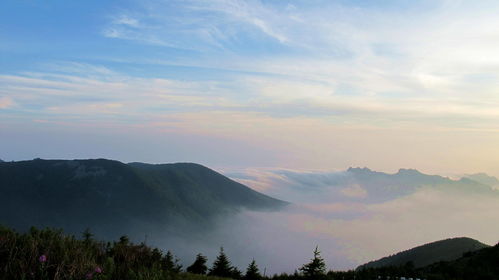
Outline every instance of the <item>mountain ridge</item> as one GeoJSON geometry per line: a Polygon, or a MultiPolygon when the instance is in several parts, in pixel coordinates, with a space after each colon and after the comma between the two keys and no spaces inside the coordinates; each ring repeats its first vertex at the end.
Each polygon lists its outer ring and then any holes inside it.
{"type": "Polygon", "coordinates": [[[132,235],[142,236],[153,228],[174,225],[169,227],[185,226],[210,227],[218,217],[235,213],[244,209],[270,211],[285,207],[288,203],[259,193],[216,172],[199,164],[187,163],[179,163],[156,165],[141,163],[126,164],[118,161],[105,159],[61,160],[49,160],[35,159],[27,161],[6,162],[0,163],[0,223],[20,229],[26,229],[31,226],[46,227],[61,227],[70,232],[79,233],[88,227],[103,237],[117,237],[113,233],[128,233],[132,235]]]}
{"type": "Polygon", "coordinates": [[[443,261],[453,261],[458,259],[463,256],[463,254],[476,251],[485,248],[492,247],[469,237],[454,237],[424,244],[401,252],[366,263],[357,267],[357,270],[368,268],[373,268],[393,266],[401,266],[410,263],[416,268],[419,268],[443,261]]]}

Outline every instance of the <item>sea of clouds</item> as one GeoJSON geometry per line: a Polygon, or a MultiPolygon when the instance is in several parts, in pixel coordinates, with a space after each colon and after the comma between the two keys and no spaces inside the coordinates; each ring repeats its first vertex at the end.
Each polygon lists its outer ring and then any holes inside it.
{"type": "Polygon", "coordinates": [[[193,261],[196,253],[200,252],[207,255],[211,264],[222,245],[234,265],[243,270],[251,260],[255,259],[261,270],[267,274],[292,272],[311,259],[314,248],[318,246],[330,270],[351,269],[363,263],[426,243],[447,238],[467,236],[488,244],[497,244],[499,234],[499,192],[496,185],[490,185],[492,181],[487,181],[488,185],[479,177],[456,179],[422,174],[414,170],[401,170],[394,175],[357,168],[343,171],[322,172],[264,169],[253,169],[224,171],[226,175],[259,191],[291,203],[285,210],[270,212],[242,211],[238,214],[221,217],[214,229],[192,235],[188,234],[163,242],[179,256],[182,262],[187,265],[193,261]]]}

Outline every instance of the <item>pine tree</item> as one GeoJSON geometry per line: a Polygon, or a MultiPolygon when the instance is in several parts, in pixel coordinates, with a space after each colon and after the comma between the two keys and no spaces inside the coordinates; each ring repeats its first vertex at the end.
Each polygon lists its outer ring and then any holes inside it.
{"type": "Polygon", "coordinates": [[[187,272],[193,273],[196,274],[206,274],[207,270],[206,261],[207,263],[207,258],[201,254],[197,254],[196,259],[192,265],[188,267],[187,268],[187,272]]]}
{"type": "Polygon", "coordinates": [[[258,280],[262,279],[262,277],[259,272],[258,266],[256,264],[255,260],[253,259],[251,263],[248,265],[245,276],[242,278],[245,280],[258,280]]]}
{"type": "Polygon", "coordinates": [[[83,238],[86,243],[90,243],[92,240],[93,235],[90,230],[89,228],[86,228],[84,232],[82,234],[83,238]]]}
{"type": "Polygon", "coordinates": [[[167,251],[167,254],[163,258],[162,263],[165,270],[172,273],[177,273],[181,272],[182,266],[183,265],[179,264],[179,260],[175,258],[175,260],[173,254],[169,251],[167,251]]]}
{"type": "Polygon", "coordinates": [[[230,278],[231,277],[233,279],[242,279],[243,275],[242,277],[242,272],[235,267],[232,267],[231,274],[230,278]]]}
{"type": "Polygon", "coordinates": [[[326,267],[325,263],[323,259],[320,255],[320,250],[319,252],[318,247],[316,247],[314,251],[314,256],[310,263],[305,264],[299,269],[307,279],[320,279],[324,278],[326,271],[326,267]]]}
{"type": "Polygon", "coordinates": [[[122,245],[126,246],[129,245],[130,241],[129,237],[125,235],[121,236],[119,240],[119,244],[122,245]]]}
{"type": "Polygon", "coordinates": [[[224,247],[221,247],[220,252],[211,269],[210,270],[208,275],[212,276],[225,277],[232,277],[233,275],[233,270],[234,270],[228,258],[225,254],[223,248],[224,247]]]}

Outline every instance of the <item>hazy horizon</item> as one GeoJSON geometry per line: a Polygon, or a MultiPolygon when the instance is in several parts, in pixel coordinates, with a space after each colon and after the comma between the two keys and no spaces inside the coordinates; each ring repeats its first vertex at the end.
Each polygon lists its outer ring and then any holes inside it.
{"type": "MultiPolygon", "coordinates": [[[[207,167],[223,174],[229,177],[234,172],[238,173],[248,171],[263,170],[280,170],[294,172],[312,173],[316,172],[320,173],[337,172],[345,171],[351,168],[365,168],[375,172],[380,172],[393,175],[397,173],[401,170],[415,170],[426,175],[436,175],[449,178],[449,179],[456,180],[467,177],[468,175],[483,174],[497,178],[494,174],[487,173],[483,171],[456,173],[445,171],[442,173],[434,173],[425,171],[425,169],[420,169],[412,166],[396,167],[388,169],[375,169],[368,166],[356,165],[351,165],[338,168],[329,168],[325,167],[321,168],[288,168],[281,166],[248,166],[226,165],[211,166],[202,162],[186,161],[152,161],[126,160],[115,158],[110,158],[103,156],[86,157],[84,156],[74,158],[54,156],[50,157],[28,157],[16,158],[5,158],[0,157],[0,160],[7,162],[16,161],[28,161],[36,159],[49,160],[77,160],[100,159],[116,160],[127,164],[137,162],[149,164],[161,164],[184,163],[190,163],[201,164],[207,167]]],[[[253,189],[262,190],[257,187],[251,186],[253,189]]]]}

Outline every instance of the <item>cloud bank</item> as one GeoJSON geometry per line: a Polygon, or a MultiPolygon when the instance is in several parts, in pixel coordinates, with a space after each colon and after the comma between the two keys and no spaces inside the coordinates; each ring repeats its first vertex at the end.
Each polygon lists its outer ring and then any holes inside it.
{"type": "Polygon", "coordinates": [[[293,206],[285,212],[271,213],[244,213],[231,223],[231,228],[244,228],[241,232],[236,231],[236,236],[249,237],[250,249],[240,244],[233,244],[229,248],[247,254],[251,252],[269,266],[272,272],[291,271],[306,262],[314,246],[318,245],[326,259],[330,269],[346,269],[353,268],[357,265],[426,243],[451,237],[467,236],[489,244],[497,244],[499,228],[495,222],[499,208],[499,192],[491,187],[468,179],[451,180],[445,177],[425,175],[414,170],[402,170],[394,174],[376,172],[366,169],[350,169],[346,171],[326,172],[302,172],[285,170],[264,170],[258,174],[255,170],[248,172],[226,172],[227,175],[277,197],[295,202],[293,206]],[[388,188],[393,195],[379,200],[379,194],[383,194],[388,188]]]}

